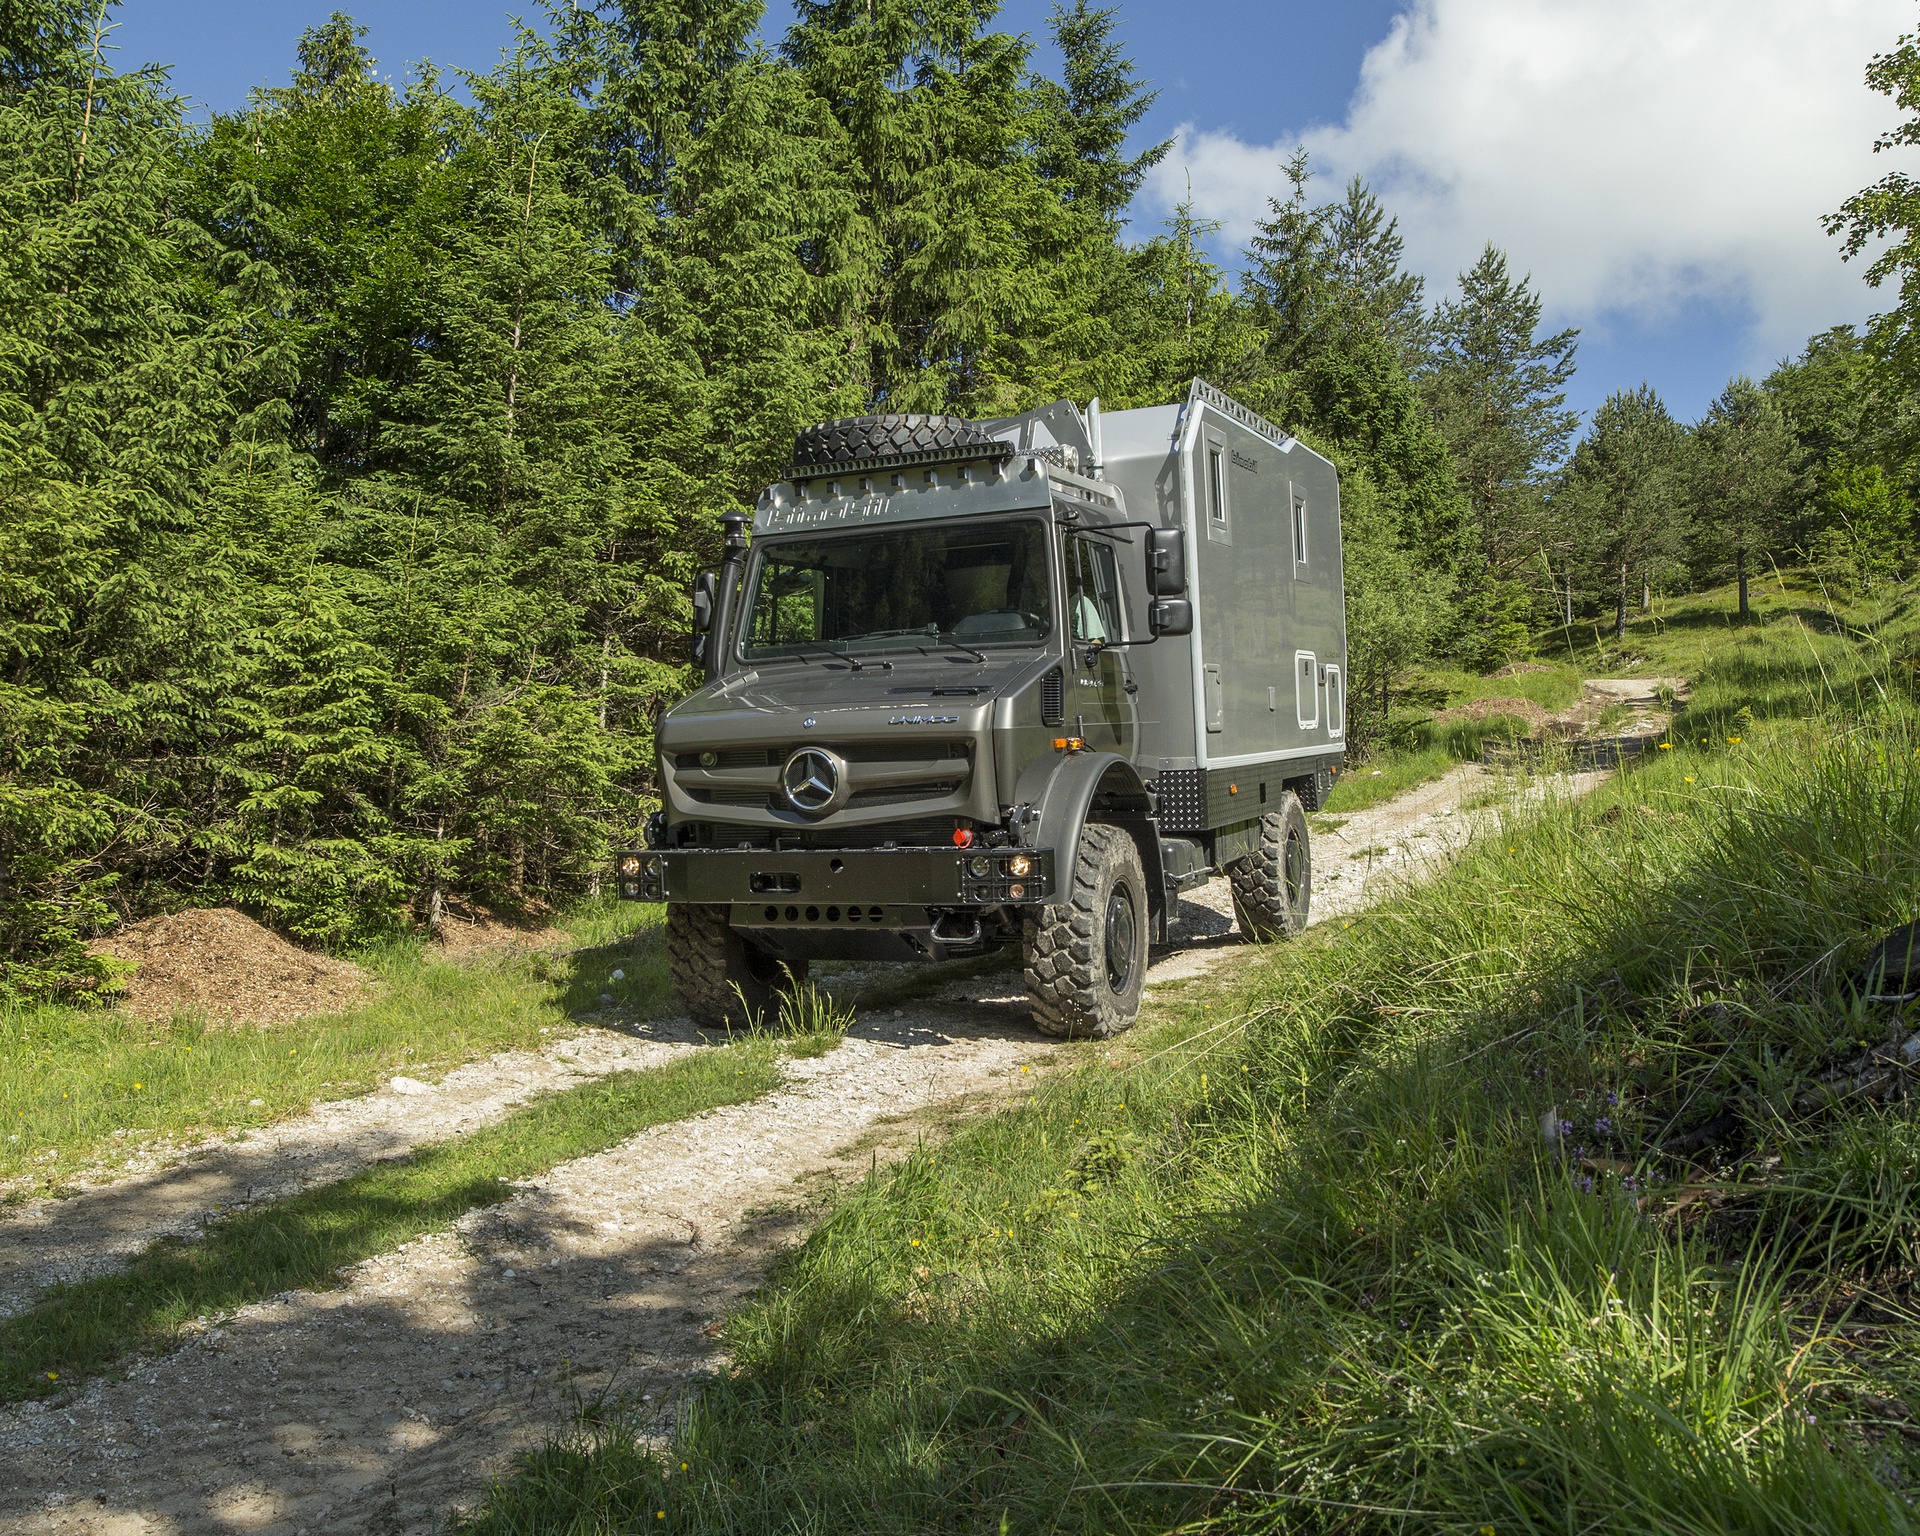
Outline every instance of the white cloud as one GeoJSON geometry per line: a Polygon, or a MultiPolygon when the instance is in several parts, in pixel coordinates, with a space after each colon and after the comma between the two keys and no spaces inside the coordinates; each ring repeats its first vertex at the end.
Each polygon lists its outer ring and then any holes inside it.
{"type": "MultiPolygon", "coordinates": [[[[1327,197],[1353,172],[1366,177],[1400,219],[1412,262],[1439,294],[1490,239],[1535,280],[1555,314],[1580,322],[1617,311],[1655,322],[1679,300],[1701,298],[1748,311],[1754,361],[1795,349],[1811,330],[1882,307],[1821,228],[1820,217],[1897,164],[1912,169],[1910,152],[1871,153],[1872,140],[1899,120],[1896,106],[1863,84],[1865,63],[1920,23],[1914,0],[1416,0],[1367,57],[1344,123],[1300,128],[1327,197]]],[[[1279,168],[1296,138],[1259,146],[1190,123],[1147,189],[1167,209],[1191,187],[1197,210],[1239,243],[1285,184],[1279,168]]]]}

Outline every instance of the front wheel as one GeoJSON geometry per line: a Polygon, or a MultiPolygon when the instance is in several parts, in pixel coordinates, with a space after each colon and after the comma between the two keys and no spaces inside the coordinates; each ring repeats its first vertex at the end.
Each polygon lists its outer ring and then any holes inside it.
{"type": "Polygon", "coordinates": [[[668,907],[667,946],[670,976],[676,991],[695,1024],[708,1029],[740,1029],[771,1025],[778,1017],[780,997],[806,980],[806,961],[783,962],[752,946],[730,923],[728,906],[674,903],[668,907]]]}
{"type": "Polygon", "coordinates": [[[1060,903],[1043,907],[1023,923],[1023,960],[1036,1028],[1052,1036],[1108,1038],[1129,1028],[1137,1017],[1147,968],[1149,924],[1146,880],[1135,841],[1120,827],[1091,823],[1085,827],[1074,862],[1071,886],[1060,903]]]}
{"type": "Polygon", "coordinates": [[[1257,942],[1298,936],[1308,924],[1311,895],[1311,855],[1306,815],[1297,797],[1289,790],[1281,795],[1278,809],[1261,816],[1257,851],[1228,865],[1234,911],[1243,935],[1257,942]]]}

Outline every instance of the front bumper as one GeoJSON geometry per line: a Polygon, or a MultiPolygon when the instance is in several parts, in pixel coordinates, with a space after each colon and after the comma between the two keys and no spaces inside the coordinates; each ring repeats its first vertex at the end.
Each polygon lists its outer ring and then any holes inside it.
{"type": "Polygon", "coordinates": [[[619,895],[630,900],[723,904],[759,908],[766,921],[838,921],[847,913],[867,914],[872,908],[1034,906],[1053,898],[1054,856],[1047,849],[930,847],[922,848],[776,851],[707,849],[627,850],[615,855],[619,895]],[[1031,861],[1024,875],[1013,872],[1017,860],[1031,861]]]}

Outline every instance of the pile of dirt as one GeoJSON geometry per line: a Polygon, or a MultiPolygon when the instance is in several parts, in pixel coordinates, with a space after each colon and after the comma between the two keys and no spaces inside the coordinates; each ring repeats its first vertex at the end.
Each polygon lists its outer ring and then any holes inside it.
{"type": "Polygon", "coordinates": [[[126,981],[122,1009],[145,1022],[164,1023],[180,1012],[201,1011],[210,1019],[236,1024],[273,1025],[304,1016],[339,1011],[355,1004],[368,978],[353,964],[306,952],[235,909],[193,909],[137,922],[89,946],[94,952],[138,964],[138,970],[126,981]]]}
{"type": "Polygon", "coordinates": [[[1474,700],[1439,712],[1434,717],[1435,725],[1448,725],[1466,722],[1482,722],[1494,718],[1509,718],[1524,721],[1530,730],[1538,730],[1550,720],[1550,715],[1541,705],[1529,699],[1513,697],[1497,697],[1474,700]]]}

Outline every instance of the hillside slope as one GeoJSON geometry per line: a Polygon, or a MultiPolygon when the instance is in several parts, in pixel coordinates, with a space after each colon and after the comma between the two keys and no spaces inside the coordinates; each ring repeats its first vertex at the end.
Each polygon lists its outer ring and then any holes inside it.
{"type": "Polygon", "coordinates": [[[1911,1529],[1912,1278],[1920,1243],[1912,1192],[1920,1133],[1892,1073],[1840,1103],[1819,1081],[1908,1029],[1899,1006],[1869,1001],[1856,972],[1882,934],[1913,916],[1920,852],[1920,747],[1890,632],[1856,638],[1843,669],[1785,626],[1705,658],[1674,748],[1586,801],[1527,812],[1469,848],[1441,879],[1316,940],[1262,955],[1225,995],[1201,995],[1139,1045],[1128,1067],[1092,1066],[867,1185],[845,1203],[725,1335],[738,1366],[687,1419],[665,1459],[610,1414],[535,1460],[474,1518],[478,1530],[923,1531],[1406,1530],[1879,1531],[1911,1529]]]}

